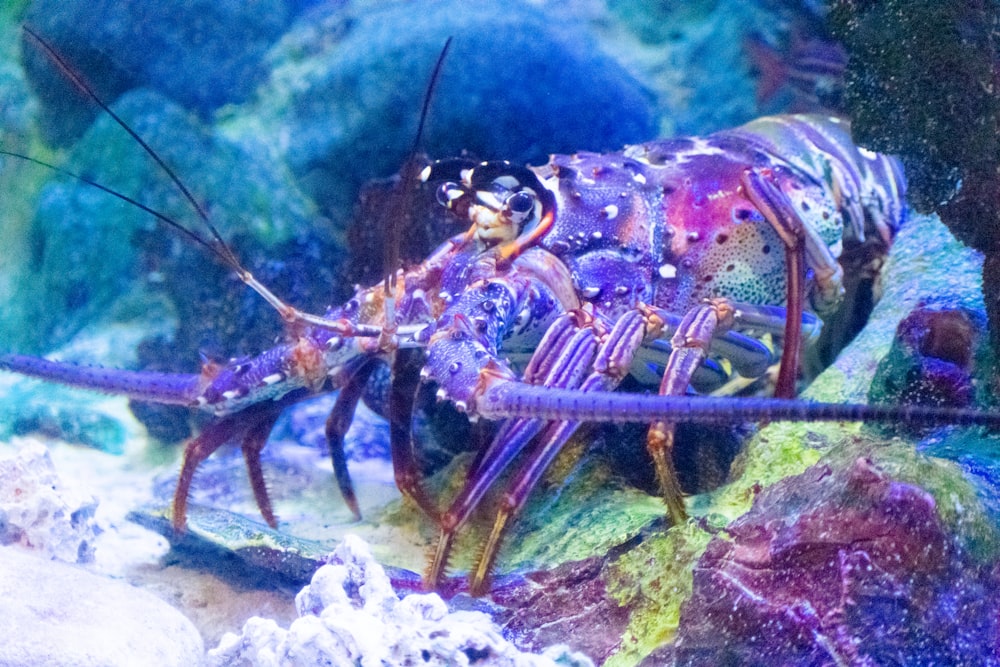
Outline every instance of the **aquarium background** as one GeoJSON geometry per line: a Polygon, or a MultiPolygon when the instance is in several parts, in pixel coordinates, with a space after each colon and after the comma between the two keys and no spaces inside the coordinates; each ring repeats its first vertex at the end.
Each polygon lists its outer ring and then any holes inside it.
{"type": "MultiPolygon", "coordinates": [[[[752,424],[684,432],[678,455],[691,521],[671,527],[653,487],[640,429],[596,428],[567,448],[509,533],[489,596],[472,598],[463,580],[492,519],[486,511],[462,534],[442,597],[416,596],[437,527],[399,497],[388,458],[388,425],[362,406],[347,437],[346,451],[365,518],[356,522],[336,491],[323,426],[336,397],[324,394],[283,414],[262,456],[279,527],[273,531],[260,520],[238,447],[225,447],[202,464],[194,483],[187,533],[174,534],[167,517],[185,440],[205,426],[208,416],[69,389],[0,373],[0,626],[0,664],[279,664],[846,665],[986,665],[1000,663],[996,434],[960,426],[752,424]]],[[[808,361],[806,398],[838,402],[914,402],[996,409],[997,273],[997,6],[991,2],[726,0],[344,1],[293,0],[132,2],[35,0],[0,7],[0,149],[54,164],[134,198],[204,235],[207,231],[173,183],[113,119],[82,94],[23,27],[37,33],[178,175],[249,270],[284,299],[317,314],[383,276],[386,236],[373,224],[413,148],[428,80],[445,42],[452,37],[417,148],[431,160],[456,156],[542,165],[551,153],[604,152],[660,137],[710,134],[771,113],[818,113],[851,117],[857,144],[898,155],[905,166],[912,209],[888,256],[859,280],[866,294],[825,325],[827,336],[808,361]]],[[[207,252],[136,207],[31,161],[0,154],[0,350],[110,367],[197,373],[202,363],[260,353],[284,337],[280,316],[207,252]]],[[[422,457],[434,493],[452,494],[472,464],[473,437],[447,406],[420,413],[422,457]]],[[[437,211],[432,188],[418,191],[399,253],[413,263],[458,230],[437,211]]]]}

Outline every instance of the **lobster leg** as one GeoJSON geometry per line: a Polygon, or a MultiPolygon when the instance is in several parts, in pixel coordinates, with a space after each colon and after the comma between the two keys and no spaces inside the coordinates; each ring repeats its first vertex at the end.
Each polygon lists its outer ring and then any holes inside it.
{"type": "MultiPolygon", "coordinates": [[[[581,320],[582,312],[571,312],[563,315],[550,326],[529,361],[522,375],[522,381],[529,384],[549,386],[559,382],[557,375],[552,369],[565,364],[565,360],[560,361],[566,350],[575,350],[579,348],[580,340],[580,331],[585,322],[581,320]]],[[[477,478],[482,475],[484,466],[497,466],[497,457],[504,457],[503,467],[540,431],[544,423],[538,420],[522,420],[506,421],[488,447],[478,454],[470,467],[469,478],[477,478]],[[505,454],[512,450],[514,454],[505,454]]],[[[480,498],[486,490],[485,486],[477,492],[480,498]]],[[[587,340],[584,333],[583,340],[587,340]]]]}
{"type": "Polygon", "coordinates": [[[757,169],[749,169],[744,172],[742,182],[746,196],[758,208],[780,237],[785,245],[787,284],[785,330],[783,352],[774,394],[778,398],[794,398],[801,348],[801,322],[805,290],[804,225],[792,205],[776,183],[757,169]]]}
{"type": "Polygon", "coordinates": [[[437,521],[439,511],[435,503],[429,496],[421,483],[423,476],[414,452],[411,427],[416,393],[420,385],[420,377],[419,372],[424,360],[424,352],[413,347],[395,350],[389,393],[388,419],[390,427],[390,450],[396,484],[403,496],[416,504],[425,515],[437,521]]]}
{"type": "Polygon", "coordinates": [[[785,246],[787,282],[786,311],[783,354],[774,393],[777,398],[794,398],[802,343],[802,324],[807,265],[814,272],[818,290],[814,300],[820,308],[830,308],[839,301],[842,295],[842,270],[827,246],[811,227],[802,220],[795,207],[777,183],[771,170],[748,169],[742,174],[741,182],[745,195],[755,205],[779,236],[785,246]]]}
{"type": "Polygon", "coordinates": [[[361,519],[361,513],[347,466],[344,448],[344,438],[350,426],[355,410],[367,383],[378,362],[374,359],[367,359],[347,380],[340,392],[326,422],[325,433],[331,457],[334,474],[340,491],[348,507],[357,521],[361,519]]]}
{"type": "Polygon", "coordinates": [[[273,528],[277,526],[260,464],[260,453],[272,428],[283,410],[290,405],[308,396],[308,390],[297,390],[275,401],[268,401],[254,405],[238,413],[224,417],[208,426],[186,445],[184,459],[174,496],[172,508],[172,521],[175,532],[181,533],[185,530],[188,498],[195,471],[202,462],[222,445],[234,439],[240,440],[256,502],[265,521],[273,528]]]}
{"type": "MultiPolygon", "coordinates": [[[[687,314],[671,340],[672,351],[659,389],[659,395],[678,396],[687,390],[693,372],[704,359],[716,332],[730,327],[734,314],[732,304],[724,299],[714,299],[695,308],[687,314]]],[[[647,437],[647,449],[653,461],[658,484],[672,522],[676,525],[687,519],[679,483],[672,459],[674,436],[674,422],[657,421],[650,427],[647,437]]]]}
{"type": "MultiPolygon", "coordinates": [[[[436,587],[444,574],[455,534],[466,522],[487,492],[511,462],[535,436],[544,425],[544,420],[522,419],[512,422],[498,433],[479,463],[474,474],[440,518],[440,535],[425,578],[428,588],[436,587]]],[[[524,374],[532,383],[551,387],[576,388],[593,361],[597,346],[592,320],[582,318],[579,310],[564,315],[551,325],[532,357],[524,374]]]]}
{"type": "MultiPolygon", "coordinates": [[[[578,421],[551,422],[538,440],[537,446],[532,450],[526,463],[518,472],[504,493],[490,534],[485,542],[475,567],[470,574],[470,592],[475,596],[486,592],[493,566],[507,528],[523,507],[533,489],[567,442],[582,424],[578,421]]],[[[614,390],[627,374],[637,351],[647,336],[657,331],[662,323],[652,311],[637,309],[621,317],[602,342],[593,365],[594,369],[579,387],[581,392],[614,390]]]]}

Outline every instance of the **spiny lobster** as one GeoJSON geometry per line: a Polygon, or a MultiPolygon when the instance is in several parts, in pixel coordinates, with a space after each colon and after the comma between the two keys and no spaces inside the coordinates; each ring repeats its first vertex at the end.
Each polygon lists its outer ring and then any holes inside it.
{"type": "MultiPolygon", "coordinates": [[[[555,155],[542,168],[456,159],[408,167],[414,178],[435,186],[439,203],[470,224],[466,231],[447,240],[418,265],[396,272],[383,284],[358,289],[353,299],[320,315],[304,313],[284,303],[244,269],[174,173],[94,93],[89,93],[163,168],[212,232],[212,241],[187,231],[277,309],[288,325],[288,340],[252,358],[205,366],[199,374],[172,374],[84,367],[15,354],[0,355],[0,368],[73,386],[206,410],[219,417],[187,444],[172,509],[175,529],[184,530],[189,485],[199,464],[227,440],[240,441],[259,508],[268,525],[277,526],[260,467],[260,451],[283,409],[320,390],[341,390],[327,424],[338,482],[353,512],[359,513],[340,450],[355,407],[380,364],[393,366],[389,400],[392,457],[398,488],[441,527],[426,580],[433,587],[442,578],[454,537],[498,479],[519,459],[480,559],[470,576],[473,593],[484,593],[504,532],[558,452],[583,422],[651,422],[647,444],[670,518],[677,523],[686,516],[671,458],[673,422],[753,420],[902,420],[931,423],[1000,424],[1000,415],[962,410],[811,403],[792,400],[800,339],[819,331],[818,313],[835,309],[842,295],[839,253],[852,245],[887,244],[905,215],[904,180],[896,160],[853,146],[845,121],[817,116],[770,117],[705,137],[651,141],[608,154],[555,155]],[[436,383],[438,396],[472,417],[504,421],[447,510],[441,512],[423,488],[408,424],[419,384],[436,383]],[[785,340],[775,399],[756,401],[686,396],[690,384],[706,391],[725,381],[722,358],[741,376],[758,377],[772,364],[772,351],[753,337],[766,332],[785,340]],[[657,396],[614,392],[628,373],[660,385],[657,396]]],[[[73,176],[137,205],[171,226],[179,224],[131,199],[77,175],[73,176]]]]}

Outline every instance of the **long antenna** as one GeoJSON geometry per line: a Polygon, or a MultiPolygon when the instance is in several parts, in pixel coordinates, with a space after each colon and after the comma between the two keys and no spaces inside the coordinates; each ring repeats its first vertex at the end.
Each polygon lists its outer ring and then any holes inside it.
{"type": "Polygon", "coordinates": [[[414,186],[417,182],[421,166],[418,159],[425,126],[434,92],[445,59],[453,39],[449,36],[438,56],[425,92],[417,130],[408,156],[400,172],[399,181],[390,194],[390,201],[384,210],[389,212],[384,217],[384,225],[387,237],[384,260],[384,269],[385,277],[383,285],[385,301],[385,315],[386,331],[383,337],[383,346],[391,346],[390,338],[395,334],[395,314],[394,305],[396,286],[396,272],[399,267],[400,247],[402,232],[401,228],[409,222],[414,186]]]}
{"type": "MultiPolygon", "coordinates": [[[[239,261],[211,222],[207,214],[178,176],[146,142],[146,141],[110,108],[48,42],[26,25],[22,28],[30,37],[36,41],[69,80],[92,100],[134,139],[157,164],[176,186],[209,229],[217,247],[213,251],[227,264],[238,271],[242,269],[239,261]]],[[[176,228],[183,227],[172,220],[169,224],[176,228]]],[[[202,238],[189,231],[188,234],[198,239],[202,238]]],[[[85,179],[79,179],[93,185],[85,179]]]]}
{"type": "Polygon", "coordinates": [[[82,175],[33,157],[8,150],[0,149],[0,154],[20,159],[46,168],[84,183],[128,203],[153,216],[173,229],[190,239],[206,248],[227,265],[232,267],[228,255],[220,251],[217,245],[157,210],[152,208],[133,198],[82,175]]]}
{"type": "Polygon", "coordinates": [[[70,171],[56,167],[40,160],[9,151],[0,151],[0,153],[32,162],[69,176],[137,206],[211,251],[213,255],[236,273],[242,282],[261,295],[264,300],[277,310],[287,324],[302,323],[314,325],[341,336],[380,336],[381,328],[351,323],[344,319],[333,320],[303,312],[286,303],[255,278],[243,265],[212,223],[204,209],[177,175],[145,140],[112,110],[49,43],[27,25],[22,29],[38,44],[71,82],[105,112],[140,145],[184,196],[210,233],[211,238],[207,239],[167,216],[151,209],[132,198],[70,171]]]}

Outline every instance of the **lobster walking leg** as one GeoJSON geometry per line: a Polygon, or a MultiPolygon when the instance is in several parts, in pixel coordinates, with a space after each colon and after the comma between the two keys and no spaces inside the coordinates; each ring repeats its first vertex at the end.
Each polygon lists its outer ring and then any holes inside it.
{"type": "Polygon", "coordinates": [[[778,234],[785,246],[787,286],[784,344],[774,395],[779,398],[792,398],[795,394],[795,387],[798,374],[802,336],[801,327],[805,289],[805,268],[803,234],[804,225],[787,198],[776,184],[759,170],[749,169],[744,172],[741,183],[748,199],[756,206],[778,234]]]}
{"type": "MultiPolygon", "coordinates": [[[[730,326],[734,315],[733,306],[725,299],[715,299],[697,307],[687,314],[671,339],[672,351],[659,390],[659,395],[676,396],[683,394],[687,389],[693,372],[704,359],[714,336],[730,326]]],[[[653,461],[658,483],[671,520],[675,525],[687,519],[679,483],[672,459],[675,426],[673,422],[657,421],[650,427],[647,437],[647,449],[653,461]]]]}
{"type": "Polygon", "coordinates": [[[272,428],[283,410],[290,405],[308,396],[308,391],[297,390],[276,401],[258,403],[239,413],[227,416],[209,425],[197,436],[190,441],[185,448],[183,465],[179,476],[172,507],[172,523],[175,531],[181,533],[185,531],[188,498],[195,471],[202,462],[222,445],[235,439],[240,440],[256,502],[264,520],[274,529],[277,525],[260,464],[260,453],[272,428]]]}
{"type": "MultiPolygon", "coordinates": [[[[551,422],[541,435],[524,466],[520,469],[504,493],[490,534],[470,575],[470,593],[480,595],[487,591],[492,570],[506,531],[512,520],[519,513],[534,488],[565,445],[582,424],[578,421],[551,422]]],[[[631,311],[619,319],[598,348],[592,371],[580,387],[580,392],[613,391],[627,374],[637,351],[647,337],[657,333],[662,323],[653,312],[640,306],[637,310],[631,311]]]]}
{"type": "Polygon", "coordinates": [[[436,521],[439,515],[439,510],[422,485],[423,476],[414,452],[411,427],[415,396],[420,384],[419,372],[424,359],[424,351],[417,349],[400,349],[395,351],[389,393],[390,450],[396,484],[403,496],[415,503],[425,515],[436,521]]]}
{"type": "MultiPolygon", "coordinates": [[[[516,420],[497,434],[473,475],[440,519],[440,536],[426,575],[426,582],[430,588],[436,586],[444,574],[455,534],[464,525],[489,489],[512,461],[535,436],[545,423],[540,420],[516,420]]],[[[563,315],[550,327],[529,363],[525,376],[543,386],[573,388],[579,386],[585,372],[591,366],[598,346],[591,319],[578,310],[563,315]]]]}
{"type": "Polygon", "coordinates": [[[818,236],[814,228],[804,221],[794,205],[775,180],[774,171],[770,169],[746,169],[741,178],[741,185],[746,196],[758,209],[784,243],[787,281],[784,347],[774,395],[779,398],[794,398],[802,344],[802,326],[806,288],[806,268],[813,270],[816,289],[814,304],[821,310],[828,310],[841,300],[843,293],[842,281],[843,272],[838,261],[818,236]]]}
{"type": "Polygon", "coordinates": [[[360,367],[351,374],[343,386],[329,415],[325,427],[325,434],[330,452],[333,470],[340,491],[348,507],[357,521],[361,519],[361,513],[350,475],[347,467],[344,449],[344,439],[352,421],[358,403],[364,391],[367,382],[378,363],[375,359],[366,359],[360,367]]]}

